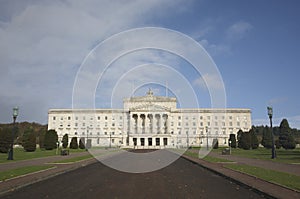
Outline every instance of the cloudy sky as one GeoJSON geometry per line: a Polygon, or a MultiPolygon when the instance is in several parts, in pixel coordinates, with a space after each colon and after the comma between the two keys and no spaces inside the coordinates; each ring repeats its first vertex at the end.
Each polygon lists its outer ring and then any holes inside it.
{"type": "MultiPolygon", "coordinates": [[[[268,0],[264,1],[256,0],[249,1],[233,0],[226,1],[208,0],[140,0],[117,1],[103,0],[54,0],[50,1],[36,0],[0,0],[0,123],[11,122],[12,108],[19,105],[20,115],[17,121],[28,121],[46,124],[48,108],[74,108],[74,91],[81,82],[77,79],[89,76],[81,76],[84,66],[92,65],[98,69],[103,69],[102,61],[114,53],[113,48],[121,48],[127,40],[126,34],[118,43],[109,43],[112,47],[99,50],[99,44],[125,31],[137,28],[158,27],[181,33],[191,38],[203,46],[217,67],[218,74],[203,73],[196,75],[191,66],[184,58],[161,49],[141,49],[115,58],[105,72],[102,79],[97,78],[97,85],[93,85],[95,107],[101,108],[120,105],[122,97],[141,94],[150,86],[149,82],[153,82],[153,91],[159,95],[166,95],[164,85],[171,86],[167,95],[182,96],[182,107],[193,106],[190,95],[196,95],[200,107],[211,107],[209,86],[215,89],[226,88],[226,106],[233,108],[250,108],[252,112],[253,125],[268,124],[266,107],[271,104],[274,109],[274,125],[279,125],[282,118],[288,118],[290,126],[300,128],[299,78],[300,26],[299,0],[284,1],[268,0]],[[189,85],[192,91],[186,95],[177,83],[189,85]],[[219,75],[223,81],[219,81],[219,75]]],[[[163,42],[161,38],[155,42],[163,42]]]]}

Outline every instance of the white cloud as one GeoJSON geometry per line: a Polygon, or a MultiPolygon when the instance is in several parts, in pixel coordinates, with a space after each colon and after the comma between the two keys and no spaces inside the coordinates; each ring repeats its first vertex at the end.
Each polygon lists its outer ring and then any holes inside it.
{"type": "Polygon", "coordinates": [[[223,82],[219,81],[219,77],[214,74],[205,74],[203,75],[195,80],[194,80],[193,84],[205,90],[209,87],[208,86],[212,89],[224,89],[224,85],[223,82]]]}
{"type": "Polygon", "coordinates": [[[107,0],[97,1],[75,1],[67,0],[63,1],[57,0],[48,2],[42,1],[33,1],[27,0],[17,4],[12,1],[7,1],[11,3],[1,3],[0,11],[0,67],[1,71],[0,76],[0,108],[1,112],[0,119],[1,122],[9,122],[11,119],[11,107],[16,105],[20,106],[20,120],[36,121],[45,123],[47,118],[47,112],[48,108],[66,108],[71,106],[72,89],[76,73],[82,60],[92,47],[92,46],[113,34],[130,28],[142,26],[150,22],[154,15],[164,16],[170,12],[164,12],[171,7],[181,6],[185,6],[184,1],[162,1],[157,0],[151,1],[125,1],[111,1],[107,0]],[[10,10],[11,12],[3,11],[10,10]]]}
{"type": "Polygon", "coordinates": [[[238,40],[243,38],[253,27],[250,23],[242,21],[240,21],[233,24],[227,29],[226,34],[228,39],[231,40],[238,40]]]}

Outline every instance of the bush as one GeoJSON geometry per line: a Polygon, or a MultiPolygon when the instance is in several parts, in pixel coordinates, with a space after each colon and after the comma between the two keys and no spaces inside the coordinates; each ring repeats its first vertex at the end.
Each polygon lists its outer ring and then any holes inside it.
{"type": "Polygon", "coordinates": [[[68,144],[68,134],[65,134],[62,139],[62,146],[63,148],[67,148],[68,144]]]}
{"type": "Polygon", "coordinates": [[[85,145],[83,141],[83,139],[79,139],[79,148],[81,149],[85,149],[85,145]]]}
{"type": "Polygon", "coordinates": [[[73,137],[71,140],[70,147],[70,149],[78,149],[78,144],[77,137],[73,137]]]}
{"type": "Polygon", "coordinates": [[[236,148],[236,139],[235,134],[230,134],[230,136],[228,144],[230,146],[231,145],[231,148],[236,148]],[[231,140],[231,144],[230,143],[231,140]]]}
{"type": "Polygon", "coordinates": [[[9,151],[12,140],[12,133],[11,129],[6,127],[6,128],[1,129],[0,127],[0,152],[3,153],[7,153],[9,151]]]}
{"type": "Polygon", "coordinates": [[[25,151],[28,152],[32,152],[36,150],[36,137],[34,131],[32,127],[27,128],[24,132],[22,141],[22,145],[25,151]]]}
{"type": "Polygon", "coordinates": [[[218,149],[218,139],[214,139],[213,142],[213,147],[214,149],[218,149]]]}
{"type": "Polygon", "coordinates": [[[44,142],[44,148],[47,150],[51,150],[57,148],[58,136],[56,131],[54,130],[48,130],[45,135],[44,142]]]}

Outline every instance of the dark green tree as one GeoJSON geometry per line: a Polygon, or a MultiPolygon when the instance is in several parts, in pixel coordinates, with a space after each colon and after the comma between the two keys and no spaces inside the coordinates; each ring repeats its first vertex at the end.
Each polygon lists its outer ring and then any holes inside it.
{"type": "Polygon", "coordinates": [[[44,148],[47,150],[51,150],[57,148],[58,136],[56,131],[52,129],[50,130],[48,130],[45,135],[44,144],[44,148]]]}
{"type": "Polygon", "coordinates": [[[243,149],[247,150],[251,149],[251,134],[248,132],[244,132],[241,130],[239,130],[238,133],[238,147],[243,149]]]}
{"type": "Polygon", "coordinates": [[[261,143],[264,147],[269,149],[272,148],[272,135],[271,128],[270,128],[266,126],[263,131],[263,135],[261,143]]]}
{"type": "Polygon", "coordinates": [[[230,134],[228,145],[230,146],[231,145],[231,148],[236,148],[236,138],[235,134],[230,134]],[[231,141],[231,144],[230,143],[231,141]]]}
{"type": "Polygon", "coordinates": [[[275,143],[276,149],[280,149],[282,147],[279,140],[277,140],[279,139],[275,140],[275,143]]]}
{"type": "Polygon", "coordinates": [[[73,137],[71,140],[70,145],[70,149],[78,149],[78,142],[77,137],[73,137]]]}
{"type": "Polygon", "coordinates": [[[213,147],[214,149],[218,149],[219,146],[218,139],[213,139],[213,147]]]}
{"type": "Polygon", "coordinates": [[[259,145],[259,142],[256,134],[255,131],[254,127],[252,127],[249,132],[251,139],[251,148],[253,149],[257,149],[259,145]]]}
{"type": "Polygon", "coordinates": [[[62,146],[63,148],[67,148],[68,146],[68,134],[65,134],[62,139],[62,146]]]}
{"type": "Polygon", "coordinates": [[[79,148],[81,149],[85,149],[85,144],[84,144],[82,139],[79,139],[79,148]]]}
{"type": "Polygon", "coordinates": [[[7,153],[10,148],[10,147],[12,140],[12,132],[10,128],[6,127],[2,128],[0,128],[0,152],[3,153],[7,153]]]}
{"type": "Polygon", "coordinates": [[[36,136],[34,132],[34,129],[31,127],[30,127],[26,129],[25,130],[23,135],[22,144],[23,147],[26,152],[34,152],[36,149],[36,136]]]}
{"type": "Polygon", "coordinates": [[[291,129],[287,120],[288,119],[283,119],[280,124],[279,129],[280,130],[279,135],[279,141],[281,146],[285,149],[294,149],[296,147],[296,143],[294,138],[291,132],[291,129]]]}
{"type": "Polygon", "coordinates": [[[243,143],[242,142],[243,131],[240,129],[237,133],[237,146],[238,148],[242,148],[243,143]]]}
{"type": "Polygon", "coordinates": [[[40,129],[38,135],[37,140],[38,138],[38,142],[40,149],[44,149],[45,147],[44,148],[45,135],[47,131],[48,130],[42,129],[40,129]]]}

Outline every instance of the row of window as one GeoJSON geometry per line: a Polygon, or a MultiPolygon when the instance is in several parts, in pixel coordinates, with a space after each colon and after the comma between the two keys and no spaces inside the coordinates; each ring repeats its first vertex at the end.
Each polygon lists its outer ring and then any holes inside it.
{"type": "MultiPolygon", "coordinates": [[[[225,120],[225,116],[214,116],[215,121],[216,120],[220,119],[225,120]]],[[[211,116],[206,116],[207,121],[208,120],[211,120],[211,116]]],[[[233,116],[228,116],[228,119],[231,120],[233,119],[233,116]]],[[[247,121],[247,117],[245,116],[243,116],[244,121],[247,121]]],[[[204,116],[200,116],[199,119],[202,120],[204,119],[204,116]]],[[[196,117],[194,116],[192,116],[192,120],[196,120],[196,117]]],[[[236,120],[239,121],[240,121],[240,117],[236,117],[236,120]]],[[[178,120],[180,120],[183,118],[180,116],[178,116],[178,120]]],[[[189,120],[189,117],[187,116],[184,118],[187,120],[189,120]]]]}
{"type": "MultiPolygon", "coordinates": [[[[72,119],[71,116],[67,116],[66,118],[67,120],[71,120],[72,119]]],[[[53,116],[52,119],[52,120],[56,120],[57,118],[57,116],[53,116]]],[[[82,120],[86,120],[86,116],[82,116],[82,120]]],[[[108,120],[108,116],[104,116],[104,120],[108,120]]],[[[75,120],[79,120],[79,117],[77,116],[75,116],[75,120]]],[[[98,119],[96,120],[101,120],[101,117],[99,116],[96,117],[98,119]]],[[[62,116],[61,115],[60,120],[64,120],[64,117],[62,116]]],[[[95,117],[94,117],[90,117],[90,120],[94,120],[95,117]]],[[[121,116],[119,116],[119,118],[121,121],[123,117],[121,116]]],[[[115,117],[112,117],[112,120],[115,120],[115,117]]]]}
{"type": "MultiPolygon", "coordinates": [[[[219,116],[221,117],[215,116],[214,119],[216,120],[220,119],[225,120],[225,116],[219,116]]],[[[71,116],[67,116],[66,120],[70,120],[72,119],[71,116]]],[[[96,116],[97,120],[101,120],[101,117],[100,116],[96,116]]],[[[206,116],[206,119],[209,120],[211,119],[211,116],[206,116]]],[[[247,121],[247,117],[245,115],[243,118],[244,121],[247,121]]],[[[104,120],[108,120],[108,116],[103,116],[104,118],[104,120]]],[[[199,116],[200,120],[203,120],[204,118],[204,116],[199,116]]],[[[233,116],[228,116],[229,120],[232,120],[233,118],[233,116]]],[[[55,120],[57,119],[57,116],[53,116],[52,119],[55,120]]],[[[86,116],[82,116],[82,120],[86,120],[86,116]]],[[[240,121],[240,117],[236,117],[236,121],[240,121]]],[[[79,117],[77,116],[75,116],[75,120],[79,120],[79,117]]],[[[62,116],[61,115],[60,120],[64,120],[64,117],[62,116]]],[[[178,120],[180,120],[183,118],[180,116],[178,116],[178,120]]],[[[90,120],[94,120],[95,117],[90,117],[90,120]]],[[[121,120],[124,118],[121,116],[119,116],[119,119],[121,120]]],[[[189,116],[186,116],[185,119],[188,120],[189,120],[189,116]]],[[[193,115],[192,120],[194,120],[197,118],[194,116],[193,115]]],[[[115,120],[115,117],[110,118],[113,120],[115,120]]]]}

